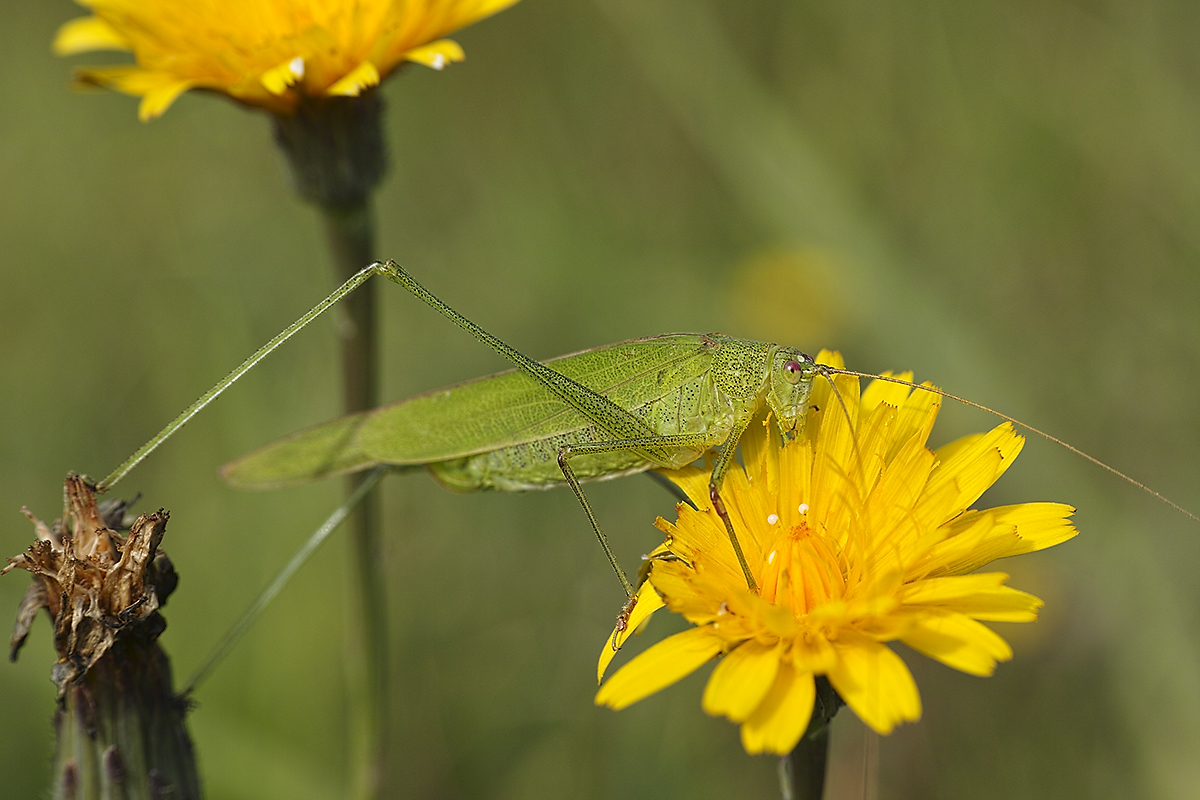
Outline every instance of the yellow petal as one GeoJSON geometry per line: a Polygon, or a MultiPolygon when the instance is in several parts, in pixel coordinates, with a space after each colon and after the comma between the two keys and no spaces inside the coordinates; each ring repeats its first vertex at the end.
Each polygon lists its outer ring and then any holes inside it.
{"type": "MultiPolygon", "coordinates": [[[[879,520],[874,526],[867,525],[867,530],[872,548],[866,552],[873,554],[878,547],[893,554],[898,558],[904,557],[900,546],[913,544],[921,530],[910,512],[920,497],[925,481],[934,462],[934,455],[923,445],[923,434],[917,432],[909,434],[906,442],[888,455],[889,464],[880,477],[869,498],[865,520],[879,520]]],[[[893,432],[900,419],[892,425],[893,432]]]]}
{"type": "Polygon", "coordinates": [[[889,405],[877,406],[872,411],[863,410],[860,416],[860,422],[857,434],[857,460],[861,461],[861,466],[857,468],[855,477],[863,487],[873,486],[879,473],[885,462],[891,439],[890,426],[897,414],[896,409],[889,405]]]}
{"type": "Polygon", "coordinates": [[[472,3],[460,2],[455,9],[457,16],[455,24],[455,30],[505,9],[515,4],[518,0],[476,0],[472,3]]]}
{"type": "Polygon", "coordinates": [[[906,585],[897,592],[897,598],[906,606],[923,606],[958,612],[977,619],[995,621],[1027,622],[1036,619],[1036,612],[1044,604],[1036,596],[1002,585],[1008,576],[1003,573],[982,573],[971,575],[929,579],[906,585]]]}
{"type": "MultiPolygon", "coordinates": [[[[437,12],[437,17],[429,11],[415,12],[427,14],[430,19],[421,35],[426,39],[448,34],[488,17],[515,4],[518,0],[458,0],[454,2],[425,2],[420,5],[433,6],[437,12]]],[[[399,15],[411,17],[415,14],[411,7],[419,4],[409,3],[393,3],[393,7],[399,7],[399,15]]]]}
{"type": "Polygon", "coordinates": [[[911,674],[902,660],[886,646],[862,637],[844,635],[835,644],[839,657],[838,664],[827,675],[832,686],[863,722],[880,734],[886,735],[900,722],[918,720],[921,714],[920,698],[911,674]]]}
{"type": "Polygon", "coordinates": [[[726,643],[706,626],[693,628],[667,638],[642,653],[628,663],[603,685],[595,697],[595,704],[620,710],[683,678],[720,653],[726,643]]]}
{"type": "Polygon", "coordinates": [[[809,637],[797,637],[791,652],[792,662],[800,671],[822,674],[833,668],[837,661],[837,652],[824,636],[819,634],[809,637]]]}
{"type": "MultiPolygon", "coordinates": [[[[748,565],[757,565],[762,557],[760,533],[764,530],[769,512],[756,493],[751,490],[745,471],[741,468],[735,467],[728,472],[725,478],[721,494],[748,565]]],[[[725,533],[724,539],[727,543],[729,534],[725,533]]],[[[729,553],[733,554],[731,544],[729,553]]],[[[720,529],[724,532],[723,522],[720,529]]]]}
{"type": "Polygon", "coordinates": [[[650,582],[646,580],[639,589],[636,603],[630,615],[626,628],[618,633],[614,625],[614,631],[606,641],[599,658],[597,676],[598,684],[602,681],[604,673],[616,653],[632,633],[638,632],[653,613],[665,604],[650,582]]]}
{"type": "Polygon", "coordinates": [[[122,34],[103,19],[94,16],[78,18],[67,22],[58,29],[52,47],[54,53],[58,55],[69,55],[84,52],[102,50],[129,51],[131,48],[127,39],[122,34]]]}
{"type": "Polygon", "coordinates": [[[1053,503],[1028,503],[977,511],[967,511],[947,526],[948,538],[934,546],[920,566],[924,574],[932,577],[966,574],[997,559],[1045,549],[1074,537],[1078,532],[1068,519],[1075,509],[1068,505],[1053,503]]]}
{"type": "MultiPolygon", "coordinates": [[[[824,419],[823,414],[826,407],[831,402],[836,403],[836,400],[831,400],[831,384],[829,380],[822,378],[815,381],[810,397],[810,406],[804,434],[804,438],[811,441],[815,440],[820,424],[824,419]],[[816,426],[811,423],[818,422],[816,426]]],[[[844,368],[844,360],[839,352],[822,349],[814,359],[817,364],[822,364],[839,369],[844,368]]]]}
{"type": "Polygon", "coordinates": [[[1006,661],[1012,658],[1012,648],[995,632],[978,622],[964,615],[955,613],[923,614],[899,639],[914,649],[955,669],[978,676],[990,676],[994,671],[997,661],[1006,661]]]}
{"type": "Polygon", "coordinates": [[[845,363],[844,358],[840,352],[822,348],[814,360],[815,363],[830,366],[839,369],[845,369],[845,363]]]}
{"type": "Polygon", "coordinates": [[[741,727],[741,737],[744,748],[750,754],[766,752],[782,755],[789,753],[796,745],[808,726],[814,704],[815,686],[812,674],[807,672],[798,672],[789,664],[784,662],[780,666],[773,685],[758,707],[741,727]]]}
{"type": "Polygon", "coordinates": [[[962,575],[1001,557],[1019,541],[1014,525],[998,524],[990,509],[985,511],[969,510],[924,538],[931,543],[918,559],[909,566],[907,577],[914,583],[924,579],[962,575]],[[939,534],[943,537],[939,542],[935,536],[939,534]]]}
{"type": "Polygon", "coordinates": [[[465,58],[465,53],[459,44],[449,39],[443,39],[409,50],[403,54],[403,59],[409,61],[422,64],[436,70],[441,70],[449,63],[462,62],[465,58]]]}
{"type": "Polygon", "coordinates": [[[702,706],[706,713],[716,716],[724,715],[736,722],[744,722],[761,702],[774,683],[780,664],[780,652],[777,646],[766,646],[754,641],[747,641],[724,656],[712,673],[703,695],[702,706]]]}
{"type": "Polygon", "coordinates": [[[193,82],[189,80],[176,80],[176,81],[156,87],[142,96],[138,111],[139,121],[146,122],[160,116],[168,109],[179,96],[193,86],[193,82]]]}
{"type": "Polygon", "coordinates": [[[938,461],[944,464],[950,461],[973,445],[976,445],[985,434],[983,433],[974,433],[963,436],[958,439],[940,447],[935,451],[938,461]]]}
{"type": "Polygon", "coordinates": [[[934,604],[1002,586],[1007,579],[1007,574],[995,572],[922,580],[902,587],[898,593],[899,599],[906,604],[934,604]]]}
{"type": "MultiPolygon", "coordinates": [[[[709,597],[701,595],[696,586],[696,577],[693,571],[679,562],[668,562],[655,565],[650,580],[661,596],[672,598],[671,610],[685,615],[704,614],[714,617],[720,609],[721,597],[709,597]]],[[[701,624],[708,623],[706,618],[701,624]]]]}
{"type": "MultiPolygon", "coordinates": [[[[913,389],[899,410],[896,421],[891,425],[892,446],[888,456],[889,463],[899,450],[912,440],[923,449],[941,408],[942,398],[936,393],[922,389],[913,389]]],[[[922,387],[933,387],[929,382],[923,382],[922,387]]]]}
{"type": "Polygon", "coordinates": [[[142,98],[139,108],[139,119],[144,122],[159,116],[184,92],[196,85],[194,80],[182,80],[171,74],[144,70],[132,65],[119,66],[81,70],[76,73],[75,78],[79,83],[103,86],[142,98]]]}
{"type": "Polygon", "coordinates": [[[304,77],[305,68],[304,59],[299,56],[295,56],[263,73],[260,79],[262,86],[275,95],[282,95],[291,86],[304,77]]]}
{"type": "Polygon", "coordinates": [[[958,514],[977,499],[1006,471],[1023,447],[1024,438],[1015,432],[1011,424],[1005,422],[982,436],[972,438],[968,444],[956,446],[953,442],[946,451],[953,454],[937,466],[931,474],[922,498],[914,512],[920,519],[939,526],[958,514]]]}
{"type": "Polygon", "coordinates": [[[838,375],[833,378],[838,394],[830,393],[821,406],[821,419],[814,452],[811,505],[808,514],[809,524],[815,528],[823,527],[829,530],[846,530],[854,509],[862,499],[856,479],[858,475],[854,427],[857,422],[859,405],[859,385],[857,377],[838,375]]]}
{"type": "Polygon", "coordinates": [[[779,454],[778,435],[770,418],[769,408],[764,407],[754,418],[739,442],[748,479],[755,488],[754,496],[767,501],[779,494],[779,454]]]}
{"type": "Polygon", "coordinates": [[[684,491],[688,498],[698,509],[705,509],[710,505],[709,488],[709,473],[692,466],[674,470],[659,470],[659,472],[667,477],[684,491]]]}
{"type": "Polygon", "coordinates": [[[1042,600],[1030,594],[1006,586],[1002,586],[987,592],[983,592],[955,601],[940,604],[943,609],[959,612],[978,620],[1011,622],[1031,622],[1037,619],[1037,612],[1044,604],[1042,600]]]}
{"type": "Polygon", "coordinates": [[[380,84],[380,75],[378,69],[369,61],[365,61],[327,89],[326,94],[333,96],[357,96],[365,89],[380,84]]]}
{"type": "Polygon", "coordinates": [[[1079,533],[1070,522],[1069,518],[1076,510],[1072,507],[1065,504],[1042,502],[997,507],[989,510],[998,522],[1016,526],[1018,538],[1023,542],[1005,555],[1016,555],[1048,548],[1074,537],[1079,533]]]}
{"type": "MultiPolygon", "coordinates": [[[[912,390],[907,386],[889,381],[874,380],[864,389],[860,402],[863,412],[873,411],[880,403],[885,403],[898,409],[903,405],[912,390]]],[[[905,372],[894,375],[890,370],[879,374],[883,377],[894,377],[900,380],[912,382],[913,378],[913,372],[905,372]]]]}

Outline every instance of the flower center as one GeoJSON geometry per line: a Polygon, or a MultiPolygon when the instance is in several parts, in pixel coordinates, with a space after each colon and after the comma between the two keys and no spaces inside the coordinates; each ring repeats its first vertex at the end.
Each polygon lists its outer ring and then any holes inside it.
{"type": "Polygon", "coordinates": [[[827,602],[842,598],[845,592],[845,582],[836,549],[825,537],[814,531],[803,521],[787,530],[778,533],[771,547],[767,550],[759,572],[762,598],[777,605],[787,607],[798,617],[827,602]]]}

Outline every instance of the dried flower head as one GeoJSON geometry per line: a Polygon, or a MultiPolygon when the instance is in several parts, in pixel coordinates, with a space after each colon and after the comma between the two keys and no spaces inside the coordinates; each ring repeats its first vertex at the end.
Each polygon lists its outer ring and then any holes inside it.
{"type": "Polygon", "coordinates": [[[14,661],[39,609],[46,607],[55,625],[55,646],[60,658],[54,676],[61,693],[72,680],[85,674],[113,645],[126,630],[153,641],[166,625],[157,612],[178,581],[169,560],[159,549],[169,516],[165,510],[139,516],[124,537],[118,531],[127,505],[119,501],[97,505],[92,488],[80,477],[71,475],[64,487],[64,516],[49,526],[24,508],[24,512],[34,524],[38,540],[23,553],[9,559],[1,574],[16,568],[27,570],[35,577],[20,606],[11,641],[10,656],[14,661]]]}

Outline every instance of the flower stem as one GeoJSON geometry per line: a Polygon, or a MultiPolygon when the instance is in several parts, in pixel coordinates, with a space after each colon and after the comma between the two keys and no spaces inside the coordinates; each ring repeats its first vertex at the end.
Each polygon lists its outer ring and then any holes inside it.
{"type": "Polygon", "coordinates": [[[824,726],[815,736],[805,736],[788,755],[781,758],[779,769],[782,800],[820,800],[823,795],[826,768],[829,733],[828,727],[824,726]]]}
{"type": "MultiPolygon", "coordinates": [[[[321,210],[335,267],[340,281],[349,280],[374,260],[374,225],[370,198],[388,168],[382,125],[383,102],[376,91],[367,91],[355,97],[305,97],[292,113],[273,116],[275,139],[288,160],[297,194],[321,210]]],[[[385,776],[388,701],[387,630],[378,491],[371,490],[349,520],[361,614],[361,631],[366,665],[361,685],[352,688],[358,763],[356,797],[380,798],[385,776]]],[[[367,282],[341,304],[340,329],[344,412],[353,414],[378,404],[378,345],[374,283],[367,282]]],[[[351,496],[363,477],[350,477],[347,493],[351,496]]]]}
{"type": "Polygon", "coordinates": [[[191,743],[185,724],[186,704],[172,692],[170,662],[158,643],[133,636],[120,640],[94,664],[77,684],[68,685],[55,721],[57,734],[53,796],[57,800],[101,800],[112,797],[143,800],[166,797],[194,800],[201,798],[200,780],[191,743]]]}
{"type": "Polygon", "coordinates": [[[824,791],[829,737],[829,724],[844,703],[823,675],[816,678],[816,695],[808,729],[791,752],[779,760],[779,775],[782,800],[821,800],[824,791]]]}
{"type": "MultiPolygon", "coordinates": [[[[362,641],[365,659],[364,691],[356,692],[355,705],[359,742],[357,786],[359,798],[381,797],[385,769],[388,733],[388,636],[379,497],[378,490],[371,490],[350,517],[353,560],[359,591],[362,641]]],[[[378,337],[374,283],[369,281],[342,302],[343,323],[340,327],[344,410],[348,414],[378,405],[378,337]]],[[[321,206],[328,238],[339,281],[348,280],[373,260],[374,228],[370,201],[347,207],[321,206]]],[[[365,477],[361,474],[348,478],[347,493],[351,495],[365,477]]]]}

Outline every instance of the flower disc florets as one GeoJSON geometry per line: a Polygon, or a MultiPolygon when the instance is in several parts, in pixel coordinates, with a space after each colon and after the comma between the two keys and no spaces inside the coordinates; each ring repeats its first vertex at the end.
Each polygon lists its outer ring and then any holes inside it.
{"type": "MultiPolygon", "coordinates": [[[[925,446],[940,405],[940,395],[876,380],[860,395],[856,377],[836,376],[838,400],[823,377],[817,383],[803,432],[786,443],[765,416],[752,425],[741,441],[745,469],[730,469],[721,492],[760,592],[749,591],[721,521],[708,505],[709,472],[694,467],[667,473],[702,511],[680,503],[678,522],[657,521],[667,540],[651,554],[651,568],[628,629],[633,630],[663,603],[697,626],[654,645],[625,666],[600,689],[595,702],[620,709],[670,684],[714,657],[722,656],[705,689],[703,709],[739,723],[747,752],[789,753],[808,726],[815,696],[814,676],[822,675],[866,724],[884,735],[902,721],[919,719],[921,707],[916,685],[903,661],[883,643],[896,640],[961,671],[984,676],[1013,654],[1006,642],[979,621],[1034,621],[1041,600],[1006,586],[1005,573],[966,574],[996,559],[1049,547],[1077,534],[1067,519],[1074,509],[1055,503],[1031,503],[981,510],[967,510],[1015,459],[1024,441],[1007,423],[932,451],[925,446]]],[[[841,357],[824,351],[817,361],[841,367],[841,357]]],[[[601,675],[614,651],[607,645],[599,663],[601,675]]],[[[626,634],[613,634],[619,646],[626,634]]]]}

